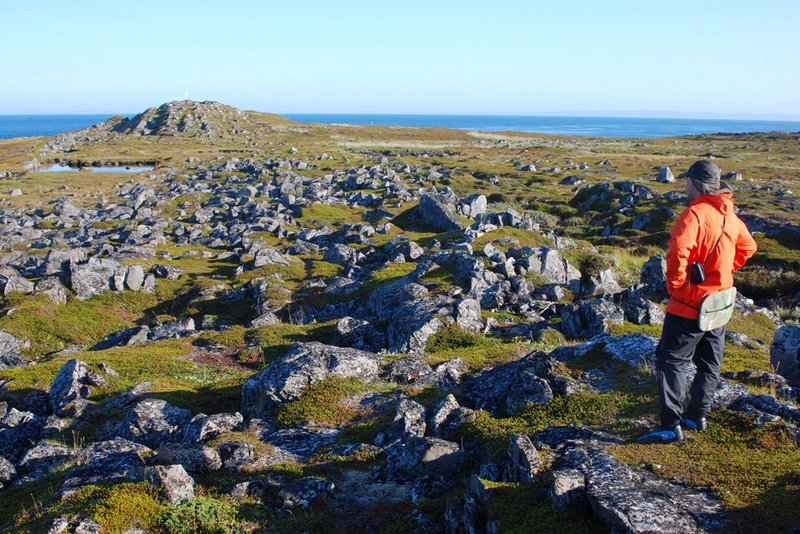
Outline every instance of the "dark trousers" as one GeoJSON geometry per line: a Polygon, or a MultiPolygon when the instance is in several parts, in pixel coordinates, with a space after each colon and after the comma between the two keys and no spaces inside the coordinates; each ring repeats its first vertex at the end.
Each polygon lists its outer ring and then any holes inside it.
{"type": "Polygon", "coordinates": [[[656,351],[656,377],[659,393],[661,424],[663,428],[671,428],[678,424],[683,416],[696,420],[705,416],[711,407],[714,393],[720,377],[720,368],[724,347],[724,326],[703,333],[697,326],[697,320],[685,318],[667,313],[664,323],[661,338],[656,351]],[[684,410],[687,385],[687,368],[690,361],[695,364],[697,371],[690,388],[689,406],[684,410]]]}

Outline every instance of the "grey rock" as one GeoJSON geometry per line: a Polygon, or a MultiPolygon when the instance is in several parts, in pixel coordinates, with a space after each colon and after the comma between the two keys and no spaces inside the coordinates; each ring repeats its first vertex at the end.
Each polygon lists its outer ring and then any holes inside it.
{"type": "Polygon", "coordinates": [[[186,426],[183,439],[185,443],[197,443],[208,440],[220,435],[231,432],[243,423],[243,416],[237,412],[232,414],[228,413],[222,413],[210,415],[200,414],[193,417],[186,426]]]}
{"type": "Polygon", "coordinates": [[[237,471],[242,471],[252,464],[255,460],[255,450],[252,444],[234,441],[222,443],[219,447],[219,456],[221,460],[223,469],[237,471]]]}
{"type": "Polygon", "coordinates": [[[386,449],[387,458],[384,473],[385,480],[406,481],[410,482],[422,476],[432,476],[443,475],[447,477],[451,477],[459,473],[464,460],[463,454],[459,444],[435,438],[425,437],[410,439],[406,441],[398,441],[386,449]]]}
{"type": "Polygon", "coordinates": [[[26,451],[41,439],[43,429],[43,420],[30,412],[23,412],[11,407],[0,421],[0,455],[13,462],[18,461],[26,451]]]}
{"type": "Polygon", "coordinates": [[[154,326],[150,329],[148,336],[149,340],[154,341],[166,339],[181,338],[190,336],[196,333],[194,320],[190,317],[186,317],[181,319],[154,326]]]}
{"type": "Polygon", "coordinates": [[[318,478],[308,477],[304,477],[290,483],[281,489],[278,495],[281,506],[285,509],[308,509],[316,499],[333,496],[334,484],[328,481],[318,478]]]}
{"type": "Polygon", "coordinates": [[[354,248],[341,244],[334,244],[328,249],[323,257],[324,261],[345,266],[356,262],[358,254],[354,248]]]}
{"type": "Polygon", "coordinates": [[[553,508],[563,510],[570,509],[585,513],[590,512],[589,503],[586,496],[586,480],[584,474],[580,471],[576,469],[562,469],[551,472],[553,479],[550,487],[548,491],[548,496],[553,508]]]}
{"type": "Polygon", "coordinates": [[[483,370],[462,384],[461,391],[464,396],[474,403],[476,408],[486,410],[496,415],[512,415],[528,403],[545,403],[553,398],[552,388],[548,380],[552,380],[556,362],[543,353],[533,352],[516,361],[483,370]]]}
{"type": "Polygon", "coordinates": [[[482,331],[483,326],[482,321],[480,304],[477,300],[468,298],[460,300],[455,303],[455,320],[458,327],[464,330],[474,333],[478,333],[482,331]]]}
{"type": "Polygon", "coordinates": [[[189,421],[191,417],[191,411],[173,406],[161,399],[144,399],[129,408],[123,420],[116,428],[116,434],[120,437],[152,447],[173,441],[177,441],[182,438],[183,428],[189,421]]]}
{"type": "Polygon", "coordinates": [[[663,324],[665,317],[665,313],[656,303],[644,298],[639,297],[625,301],[622,305],[626,320],[634,324],[643,325],[647,324],[658,325],[663,324]]]}
{"type": "Polygon", "coordinates": [[[273,361],[270,365],[244,383],[242,393],[242,413],[247,417],[259,417],[284,402],[298,398],[308,387],[328,376],[353,377],[368,381],[375,379],[378,375],[381,357],[374,353],[315,343],[297,343],[291,346],[287,353],[273,361]]]}
{"type": "Polygon", "coordinates": [[[289,264],[288,260],[277,250],[271,247],[266,247],[258,250],[255,255],[254,262],[254,267],[257,268],[267,265],[275,265],[288,266],[289,264]]]}
{"type": "Polygon", "coordinates": [[[9,369],[23,366],[28,364],[20,351],[30,346],[30,343],[23,341],[4,331],[0,331],[0,370],[9,369]]]}
{"type": "Polygon", "coordinates": [[[222,468],[222,460],[217,450],[210,447],[194,448],[186,448],[182,445],[178,445],[178,448],[162,448],[158,449],[154,462],[163,465],[169,465],[178,464],[182,465],[187,472],[194,473],[208,473],[216,471],[222,468]]]}
{"type": "Polygon", "coordinates": [[[105,381],[101,376],[91,372],[86,363],[71,359],[62,366],[52,383],[49,392],[51,403],[55,414],[62,417],[70,417],[79,416],[86,405],[85,401],[91,393],[89,385],[102,385],[105,381]]]}
{"type": "Polygon", "coordinates": [[[146,325],[129,328],[110,334],[94,345],[89,350],[95,351],[98,350],[103,350],[114,347],[137,345],[143,344],[147,342],[150,334],[150,328],[146,325]]]}
{"type": "Polygon", "coordinates": [[[127,274],[125,280],[125,284],[127,288],[134,291],[139,291],[142,287],[144,282],[145,274],[144,269],[139,265],[128,266],[127,274]]]}
{"type": "Polygon", "coordinates": [[[127,272],[127,267],[113,260],[97,258],[90,258],[87,263],[81,264],[70,262],[69,267],[69,278],[70,286],[80,300],[84,300],[100,294],[106,291],[114,290],[119,291],[123,289],[124,279],[127,272]]]}
{"type": "Polygon", "coordinates": [[[429,378],[433,375],[434,371],[424,360],[421,356],[412,355],[394,361],[386,366],[382,374],[384,379],[401,384],[411,384],[419,382],[427,383],[429,378]]]}
{"type": "Polygon", "coordinates": [[[770,361],[773,368],[780,374],[792,381],[800,379],[800,326],[796,325],[788,325],[786,326],[781,326],[775,331],[770,349],[770,361]]]}
{"type": "Polygon", "coordinates": [[[650,293],[666,293],[666,258],[663,256],[652,256],[642,267],[640,279],[641,283],[645,286],[646,291],[650,293]]]}
{"type": "Polygon", "coordinates": [[[654,369],[655,361],[655,351],[659,340],[651,336],[639,333],[635,333],[617,337],[612,337],[606,341],[602,350],[603,354],[617,361],[624,363],[633,368],[645,368],[654,369]]]}
{"type": "Polygon", "coordinates": [[[474,194],[460,200],[458,204],[458,212],[467,217],[474,218],[481,214],[485,213],[487,208],[487,200],[484,194],[474,194]]]}
{"type": "Polygon", "coordinates": [[[543,468],[543,463],[537,451],[529,437],[523,434],[511,434],[509,441],[509,447],[506,454],[502,475],[503,480],[510,482],[514,482],[524,484],[529,484],[533,482],[535,477],[539,475],[543,468]]]}
{"type": "Polygon", "coordinates": [[[463,228],[457,219],[455,207],[442,195],[435,193],[426,193],[420,197],[419,205],[417,209],[420,219],[424,224],[443,231],[457,231],[463,228]]]}
{"type": "Polygon", "coordinates": [[[16,292],[24,294],[29,294],[33,293],[35,287],[34,283],[19,275],[14,273],[8,275],[4,274],[0,274],[0,289],[2,290],[2,294],[7,297],[12,293],[16,292]]]}
{"type": "Polygon", "coordinates": [[[611,324],[622,324],[624,320],[624,313],[620,307],[613,303],[602,299],[563,306],[560,315],[562,321],[561,329],[565,336],[572,339],[581,338],[588,339],[608,331],[611,324]]]}
{"type": "Polygon", "coordinates": [[[46,441],[41,441],[27,451],[20,461],[18,466],[21,473],[28,473],[35,472],[48,473],[56,470],[68,463],[74,460],[77,455],[76,451],[62,445],[46,441]]]}
{"type": "Polygon", "coordinates": [[[339,320],[331,340],[331,344],[344,347],[352,347],[361,350],[377,352],[386,348],[386,343],[385,336],[375,328],[372,324],[367,321],[347,316],[339,320]]]}
{"type": "Polygon", "coordinates": [[[473,421],[477,418],[477,414],[472,410],[468,408],[459,406],[454,397],[450,394],[439,402],[435,407],[428,422],[429,433],[434,437],[438,437],[446,439],[454,435],[459,435],[464,426],[469,422],[473,421]]]}
{"type": "Polygon", "coordinates": [[[17,472],[13,464],[4,457],[0,456],[0,489],[8,485],[17,478],[17,472]]]}
{"type": "Polygon", "coordinates": [[[402,399],[398,405],[396,414],[389,428],[385,433],[381,433],[376,440],[376,445],[383,446],[396,440],[401,440],[405,441],[412,438],[420,438],[425,435],[426,425],[426,410],[421,404],[409,399],[402,399]]]}
{"type": "Polygon", "coordinates": [[[675,178],[672,173],[668,166],[663,166],[659,168],[659,172],[655,180],[660,183],[671,183],[675,182],[675,178]]]}
{"type": "Polygon", "coordinates": [[[183,466],[179,465],[145,467],[144,472],[144,479],[155,487],[159,488],[159,492],[163,499],[171,504],[176,505],[180,504],[190,499],[194,498],[195,494],[194,488],[195,484],[191,476],[189,476],[183,466]]]}
{"type": "Polygon", "coordinates": [[[646,471],[628,467],[618,462],[605,450],[595,447],[569,447],[557,465],[557,470],[568,469],[578,470],[585,476],[586,497],[596,517],[607,525],[614,532],[702,532],[721,529],[727,521],[724,513],[722,503],[705,491],[670,482],[646,471]]]}
{"type": "Polygon", "coordinates": [[[80,452],[77,458],[78,467],[70,470],[62,487],[62,492],[69,492],[83,486],[93,484],[138,481],[142,480],[144,464],[144,459],[153,453],[150,449],[142,445],[120,438],[91,443],[80,452]]]}
{"type": "Polygon", "coordinates": [[[63,304],[67,302],[68,292],[66,287],[62,284],[58,278],[54,277],[48,277],[43,279],[36,284],[36,293],[43,294],[55,303],[58,304],[63,304]]]}
{"type": "Polygon", "coordinates": [[[175,280],[179,279],[185,269],[177,266],[162,264],[154,264],[150,270],[150,272],[157,278],[163,278],[171,280],[175,280]]]}

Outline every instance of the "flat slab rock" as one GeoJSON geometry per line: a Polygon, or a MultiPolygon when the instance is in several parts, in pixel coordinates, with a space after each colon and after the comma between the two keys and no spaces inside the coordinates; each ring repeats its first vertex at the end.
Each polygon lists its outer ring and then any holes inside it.
{"type": "Polygon", "coordinates": [[[557,469],[576,469],[585,476],[585,494],[594,515],[609,526],[612,532],[641,533],[698,533],[720,529],[727,521],[721,502],[706,492],[668,481],[647,471],[633,468],[616,461],[610,453],[600,448],[575,446],[567,449],[557,465],[557,469]]]}

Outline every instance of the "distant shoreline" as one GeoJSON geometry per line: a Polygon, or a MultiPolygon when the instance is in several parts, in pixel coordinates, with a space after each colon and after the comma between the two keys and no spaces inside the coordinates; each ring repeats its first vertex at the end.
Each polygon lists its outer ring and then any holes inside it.
{"type": "MultiPolygon", "coordinates": [[[[508,132],[593,137],[642,139],[710,134],[737,134],[775,132],[790,133],[800,133],[800,121],[776,120],[752,120],[677,118],[608,117],[588,116],[470,115],[382,114],[295,114],[291,113],[282,115],[295,122],[337,125],[403,127],[420,128],[444,128],[460,130],[496,132],[508,132]]],[[[135,114],[86,114],[52,115],[0,115],[0,139],[56,135],[90,126],[119,115],[130,116],[135,114]]]]}

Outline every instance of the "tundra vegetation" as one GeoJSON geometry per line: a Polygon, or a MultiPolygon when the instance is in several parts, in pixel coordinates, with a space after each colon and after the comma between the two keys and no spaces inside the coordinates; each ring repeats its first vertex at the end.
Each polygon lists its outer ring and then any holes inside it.
{"type": "Polygon", "coordinates": [[[0,293],[0,531],[11,532],[406,532],[792,531],[800,498],[798,352],[800,337],[800,218],[792,189],[798,187],[800,134],[751,133],[637,140],[427,129],[301,124],[212,102],[181,101],[56,137],[0,140],[0,293]],[[741,296],[728,329],[723,371],[707,433],[692,433],[678,446],[642,446],[634,440],[654,424],[657,407],[652,360],[664,312],[664,250],[671,226],[685,203],[682,184],[671,179],[699,158],[715,158],[733,187],[740,216],[755,235],[760,251],[735,278],[741,296]],[[156,169],[139,173],[43,172],[52,162],[95,167],[152,164],[156,169]]]}

